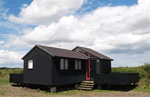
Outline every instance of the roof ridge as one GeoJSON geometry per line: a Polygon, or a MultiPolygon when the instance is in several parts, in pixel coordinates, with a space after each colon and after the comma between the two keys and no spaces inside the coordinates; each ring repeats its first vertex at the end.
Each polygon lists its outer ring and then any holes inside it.
{"type": "Polygon", "coordinates": [[[37,46],[41,46],[46,47],[58,49],[70,51],[72,51],[72,50],[60,48],[56,47],[48,46],[41,45],[37,45],[37,46]]]}
{"type": "Polygon", "coordinates": [[[40,45],[35,45],[38,47],[49,54],[53,56],[55,55],[53,53],[48,51],[45,49],[40,45]]]}

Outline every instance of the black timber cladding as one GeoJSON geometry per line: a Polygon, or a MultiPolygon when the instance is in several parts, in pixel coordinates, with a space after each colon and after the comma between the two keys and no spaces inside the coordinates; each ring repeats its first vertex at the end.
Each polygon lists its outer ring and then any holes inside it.
{"type": "Polygon", "coordinates": [[[9,82],[14,83],[21,84],[25,83],[23,81],[24,77],[23,79],[23,74],[22,73],[20,74],[10,74],[9,78],[10,76],[9,81],[9,82]]]}
{"type": "Polygon", "coordinates": [[[51,56],[42,50],[37,47],[34,47],[30,53],[25,57],[24,58],[24,73],[23,71],[24,77],[24,83],[38,84],[41,85],[52,85],[52,56],[51,56]],[[33,60],[33,69],[28,69],[28,60],[33,60]]]}
{"type": "Polygon", "coordinates": [[[100,69],[101,73],[111,73],[111,61],[109,60],[104,60],[100,59],[100,69]]]}
{"type": "Polygon", "coordinates": [[[52,84],[53,86],[65,84],[78,83],[84,80],[86,80],[86,60],[81,60],[82,62],[82,69],[80,70],[75,70],[75,60],[79,60],[77,59],[70,58],[68,59],[69,63],[69,70],[60,70],[60,58],[65,58],[63,57],[53,57],[52,73],[52,79],[53,77],[52,82],[52,84]]]}
{"type": "Polygon", "coordinates": [[[94,80],[95,84],[103,84],[118,85],[130,85],[131,83],[135,83],[139,82],[139,73],[103,73],[99,74],[95,74],[94,76],[94,80]]]}

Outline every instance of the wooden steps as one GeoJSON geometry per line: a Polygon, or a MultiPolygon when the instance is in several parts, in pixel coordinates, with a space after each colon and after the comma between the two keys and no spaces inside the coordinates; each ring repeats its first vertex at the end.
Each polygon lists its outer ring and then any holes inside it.
{"type": "Polygon", "coordinates": [[[83,82],[79,85],[78,90],[90,90],[91,91],[94,87],[95,83],[94,85],[94,81],[81,81],[83,82]]]}

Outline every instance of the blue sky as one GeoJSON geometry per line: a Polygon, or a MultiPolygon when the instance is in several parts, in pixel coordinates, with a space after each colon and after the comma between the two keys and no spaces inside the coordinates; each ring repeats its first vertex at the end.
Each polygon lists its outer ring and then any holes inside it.
{"type": "Polygon", "coordinates": [[[78,45],[88,47],[93,49],[114,59],[112,63],[112,67],[127,67],[138,66],[142,65],[146,62],[149,62],[150,40],[150,6],[149,8],[150,0],[71,0],[61,1],[57,0],[53,1],[49,0],[0,0],[0,67],[23,67],[23,62],[21,59],[34,45],[38,44],[57,47],[68,49],[72,50],[71,49],[78,45]]]}

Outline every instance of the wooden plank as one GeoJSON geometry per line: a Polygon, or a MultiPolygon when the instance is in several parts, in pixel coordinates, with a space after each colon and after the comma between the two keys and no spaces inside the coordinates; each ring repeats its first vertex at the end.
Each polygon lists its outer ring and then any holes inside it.
{"type": "Polygon", "coordinates": [[[94,81],[83,81],[81,82],[88,83],[94,83],[94,81]]]}
{"type": "Polygon", "coordinates": [[[92,84],[88,83],[80,83],[83,85],[96,85],[92,83],[90,83],[92,84]]]}
{"type": "Polygon", "coordinates": [[[79,88],[77,89],[82,89],[91,90],[93,88],[79,88]]]}
{"type": "Polygon", "coordinates": [[[94,86],[89,86],[81,85],[78,87],[90,87],[90,88],[94,86]]]}

